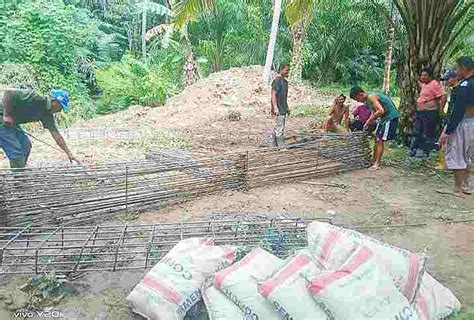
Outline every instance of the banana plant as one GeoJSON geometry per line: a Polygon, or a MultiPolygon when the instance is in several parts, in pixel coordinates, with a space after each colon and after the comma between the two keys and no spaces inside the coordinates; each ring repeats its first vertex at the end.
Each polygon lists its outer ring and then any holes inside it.
{"type": "Polygon", "coordinates": [[[192,49],[191,43],[189,39],[187,28],[188,23],[197,19],[200,12],[205,11],[213,10],[215,4],[215,0],[169,0],[167,9],[170,10],[166,13],[170,18],[171,22],[168,24],[162,24],[151,29],[144,33],[143,39],[147,41],[156,36],[166,36],[162,39],[170,39],[173,32],[178,31],[180,32],[182,43],[182,49],[185,61],[184,66],[183,82],[185,86],[189,86],[198,80],[200,77],[198,69],[196,57],[192,49]]]}

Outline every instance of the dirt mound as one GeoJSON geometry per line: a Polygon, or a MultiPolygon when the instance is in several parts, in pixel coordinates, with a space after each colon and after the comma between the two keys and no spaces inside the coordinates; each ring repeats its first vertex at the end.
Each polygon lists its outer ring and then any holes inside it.
{"type": "MultiPolygon", "coordinates": [[[[261,79],[262,67],[258,66],[235,68],[212,74],[208,77],[201,79],[178,95],[169,99],[164,107],[152,108],[134,106],[125,111],[95,119],[78,125],[82,127],[92,127],[105,126],[109,127],[156,128],[178,129],[184,137],[190,139],[195,147],[200,147],[256,146],[264,142],[274,124],[274,119],[269,115],[270,105],[270,86],[263,83],[261,79]]],[[[289,104],[291,109],[306,105],[327,105],[331,98],[318,96],[308,85],[290,83],[289,92],[289,104]]],[[[295,133],[296,128],[306,127],[312,119],[295,118],[289,121],[289,134],[295,133]]]]}

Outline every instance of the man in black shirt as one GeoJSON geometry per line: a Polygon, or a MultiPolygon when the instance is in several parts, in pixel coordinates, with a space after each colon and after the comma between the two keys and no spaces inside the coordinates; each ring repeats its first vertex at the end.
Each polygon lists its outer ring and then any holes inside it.
{"type": "Polygon", "coordinates": [[[455,182],[454,191],[456,196],[462,196],[471,194],[469,183],[469,179],[472,160],[474,152],[474,62],[472,58],[468,57],[463,57],[458,60],[457,75],[462,79],[459,84],[456,91],[456,100],[450,117],[442,135],[439,139],[439,144],[442,146],[446,144],[446,164],[447,168],[454,171],[455,182]]]}
{"type": "Polygon", "coordinates": [[[70,161],[74,161],[78,162],[67,146],[57,127],[55,119],[53,114],[62,111],[67,112],[69,105],[69,93],[64,90],[52,90],[49,96],[42,96],[31,90],[6,90],[0,105],[0,148],[2,148],[9,160],[11,169],[21,169],[25,167],[31,150],[31,143],[28,137],[19,125],[22,124],[40,121],[44,128],[50,131],[53,138],[57,144],[67,155],[70,161]]]}
{"type": "Polygon", "coordinates": [[[284,147],[285,144],[284,139],[284,134],[286,119],[286,117],[289,112],[287,100],[288,90],[288,82],[286,79],[289,73],[290,67],[288,64],[284,64],[279,68],[279,73],[276,78],[272,83],[271,100],[271,113],[274,117],[276,115],[278,116],[276,124],[274,131],[274,139],[273,144],[280,148],[284,147]],[[275,110],[276,108],[278,112],[278,115],[275,110]]]}

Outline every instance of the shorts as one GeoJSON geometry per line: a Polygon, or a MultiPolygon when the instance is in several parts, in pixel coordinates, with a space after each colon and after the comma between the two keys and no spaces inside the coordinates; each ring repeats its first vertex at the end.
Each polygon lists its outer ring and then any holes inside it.
{"type": "Polygon", "coordinates": [[[447,142],[445,155],[446,163],[446,167],[451,170],[464,170],[470,168],[474,154],[474,118],[469,118],[463,120],[458,126],[456,130],[451,134],[447,142]]]}
{"type": "Polygon", "coordinates": [[[382,120],[377,124],[375,136],[377,141],[385,141],[392,140],[396,139],[397,134],[398,122],[398,118],[394,118],[396,119],[388,120],[382,120]]]}
{"type": "Polygon", "coordinates": [[[18,126],[10,127],[6,127],[0,124],[0,146],[4,151],[8,159],[28,159],[32,146],[31,142],[25,132],[18,126]]]}

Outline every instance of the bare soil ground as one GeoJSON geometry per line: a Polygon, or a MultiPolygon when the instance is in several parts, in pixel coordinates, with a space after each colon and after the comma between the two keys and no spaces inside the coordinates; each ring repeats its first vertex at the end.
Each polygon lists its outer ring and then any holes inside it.
{"type": "MultiPolygon", "coordinates": [[[[351,226],[378,226],[362,231],[384,241],[417,252],[425,252],[429,257],[428,270],[445,285],[454,291],[465,307],[474,307],[474,222],[450,224],[454,220],[474,219],[474,195],[463,199],[435,193],[436,189],[449,186],[429,170],[408,171],[395,167],[386,167],[376,173],[363,170],[315,180],[318,185],[300,183],[280,184],[253,189],[243,192],[232,192],[205,197],[183,204],[162,208],[158,211],[142,213],[138,219],[142,222],[199,220],[205,214],[228,212],[234,217],[240,212],[291,213],[308,217],[327,217],[329,210],[336,211],[335,223],[351,226]],[[393,227],[401,224],[425,224],[411,227],[393,227]]],[[[119,127],[160,130],[159,136],[148,136],[133,142],[111,139],[104,141],[70,141],[71,148],[88,163],[94,163],[120,159],[139,159],[145,156],[146,150],[158,146],[180,146],[189,144],[193,147],[217,150],[254,148],[263,142],[274,121],[268,113],[269,89],[261,85],[259,67],[223,71],[204,79],[169,101],[165,107],[156,109],[134,107],[126,111],[78,124],[81,128],[119,127]],[[233,122],[235,115],[240,115],[240,120],[233,122]]],[[[60,310],[66,319],[135,319],[124,299],[144,273],[139,271],[115,273],[89,273],[74,282],[79,289],[79,296],[65,299],[55,310],[60,310]]],[[[310,105],[311,117],[292,117],[289,121],[289,135],[305,131],[321,119],[331,98],[317,93],[307,86],[291,86],[290,91],[290,106],[295,110],[310,105]]],[[[61,162],[65,158],[59,153],[34,141],[32,163],[61,162]]],[[[6,288],[13,290],[26,278],[14,277],[6,288]]],[[[9,314],[0,308],[0,319],[8,319],[9,314]]],[[[449,182],[453,179],[448,175],[444,178],[449,182]]]]}
{"type": "MultiPolygon", "coordinates": [[[[200,149],[209,149],[217,151],[253,148],[266,143],[276,120],[270,114],[270,87],[261,83],[261,66],[254,67],[236,68],[212,74],[187,88],[180,94],[169,99],[165,106],[157,108],[134,106],[122,112],[98,117],[89,121],[77,123],[74,128],[106,128],[110,130],[125,128],[141,132],[140,138],[132,140],[111,137],[104,139],[71,139],[67,141],[70,148],[85,164],[90,164],[135,159],[143,159],[150,148],[165,147],[190,147],[200,149]]],[[[287,136],[302,134],[316,125],[316,119],[321,119],[333,99],[326,93],[317,91],[305,84],[292,84],[289,93],[289,104],[293,114],[287,128],[287,136]]],[[[32,138],[33,150],[29,160],[32,166],[46,165],[53,162],[57,164],[67,164],[64,154],[32,138]]],[[[32,133],[41,140],[54,145],[52,137],[37,125],[32,133]]],[[[8,161],[1,161],[0,166],[6,167],[8,161]]]]}

